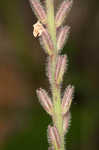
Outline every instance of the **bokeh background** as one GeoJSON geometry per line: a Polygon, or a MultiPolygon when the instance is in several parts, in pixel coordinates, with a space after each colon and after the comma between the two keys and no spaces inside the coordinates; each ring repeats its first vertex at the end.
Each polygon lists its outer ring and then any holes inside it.
{"type": "MultiPolygon", "coordinates": [[[[45,74],[46,55],[44,53],[41,47],[40,48],[39,40],[34,38],[32,34],[32,26],[37,20],[32,11],[29,4],[28,0],[7,0],[5,1],[1,0],[0,3],[0,150],[26,150],[31,149],[42,150],[46,150],[48,146],[47,139],[47,132],[46,132],[48,124],[51,123],[51,119],[42,108],[39,103],[35,93],[35,90],[40,87],[47,89],[49,92],[49,84],[45,74]]],[[[63,54],[67,53],[69,58],[69,62],[68,71],[65,75],[64,79],[63,88],[67,86],[68,83],[75,85],[75,94],[71,109],[72,118],[71,125],[70,129],[66,138],[67,143],[66,144],[68,150],[99,150],[99,0],[74,0],[74,4],[72,10],[67,19],[66,23],[71,26],[71,34],[68,41],[63,50],[63,54]]],[[[55,5],[57,8],[61,0],[55,2],[55,5]]]]}

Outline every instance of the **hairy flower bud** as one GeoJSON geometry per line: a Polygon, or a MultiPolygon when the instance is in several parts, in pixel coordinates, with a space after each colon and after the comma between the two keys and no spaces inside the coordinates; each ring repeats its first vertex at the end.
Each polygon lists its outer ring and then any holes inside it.
{"type": "Polygon", "coordinates": [[[50,36],[47,30],[47,29],[44,28],[40,38],[41,44],[43,47],[46,53],[50,56],[53,54],[54,46],[50,36]]]}
{"type": "Polygon", "coordinates": [[[51,100],[45,90],[40,88],[41,89],[37,90],[37,95],[41,104],[46,111],[47,112],[51,115],[52,115],[53,111],[53,105],[51,100]]]}
{"type": "Polygon", "coordinates": [[[70,124],[71,117],[70,112],[67,112],[63,117],[63,130],[64,134],[67,133],[68,129],[68,128],[70,124]]]}
{"type": "Polygon", "coordinates": [[[67,63],[67,56],[65,55],[61,55],[63,56],[58,56],[57,60],[56,69],[55,76],[56,84],[58,85],[62,82],[64,73],[66,69],[67,63]]]}
{"type": "Polygon", "coordinates": [[[53,147],[57,147],[58,150],[60,147],[60,142],[61,144],[60,139],[60,137],[56,127],[51,127],[49,124],[48,129],[48,136],[49,140],[52,144],[53,145],[55,146],[53,147]]]}
{"type": "Polygon", "coordinates": [[[66,27],[61,27],[57,35],[57,50],[60,51],[63,47],[65,43],[65,41],[66,43],[69,35],[70,27],[68,26],[64,26],[66,27]]]}
{"type": "Polygon", "coordinates": [[[42,6],[39,0],[29,0],[30,2],[31,7],[38,19],[39,20],[43,23],[41,24],[46,24],[47,17],[45,11],[42,6]]]}
{"type": "Polygon", "coordinates": [[[70,85],[66,88],[62,101],[62,109],[63,115],[67,113],[69,111],[72,100],[74,91],[74,87],[70,85]]]}
{"type": "Polygon", "coordinates": [[[50,83],[52,83],[52,72],[51,68],[52,70],[51,63],[51,57],[48,57],[47,62],[47,66],[46,70],[47,76],[48,78],[50,83]]]}
{"type": "Polygon", "coordinates": [[[56,23],[56,27],[62,26],[60,25],[62,24],[64,20],[67,16],[72,6],[72,0],[64,0],[61,4],[59,9],[56,15],[55,19],[56,23]]]}

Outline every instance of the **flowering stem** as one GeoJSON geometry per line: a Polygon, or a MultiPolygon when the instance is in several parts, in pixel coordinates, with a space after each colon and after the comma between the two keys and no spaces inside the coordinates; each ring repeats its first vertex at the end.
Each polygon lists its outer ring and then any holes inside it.
{"type": "MultiPolygon", "coordinates": [[[[63,128],[63,120],[61,106],[61,101],[60,86],[57,86],[55,82],[55,77],[57,58],[58,56],[56,42],[56,28],[55,24],[54,9],[54,5],[53,0],[46,0],[47,11],[47,15],[48,21],[47,20],[48,26],[48,30],[54,44],[54,53],[52,57],[51,58],[51,65],[52,81],[51,85],[52,89],[52,96],[54,109],[53,112],[54,113],[53,116],[53,122],[57,129],[60,136],[61,144],[61,146],[59,150],[65,150],[64,149],[64,143],[63,128]]],[[[58,150],[57,148],[57,146],[55,150],[58,150]]]]}
{"type": "Polygon", "coordinates": [[[41,104],[45,110],[52,118],[53,122],[53,126],[48,125],[48,137],[50,141],[50,145],[49,150],[64,150],[64,137],[67,132],[69,124],[70,116],[69,110],[71,105],[74,88],[72,88],[74,87],[69,85],[66,89],[62,98],[61,95],[61,85],[63,78],[64,72],[66,71],[67,65],[67,56],[65,55],[59,55],[60,51],[68,37],[70,27],[67,26],[63,27],[61,26],[70,9],[72,5],[72,0],[64,0],[61,4],[59,9],[56,14],[56,17],[54,14],[54,0],[46,0],[46,12],[43,8],[39,0],[29,0],[32,8],[34,11],[38,19],[37,24],[33,25],[34,29],[33,34],[35,37],[39,36],[40,38],[41,43],[44,49],[48,56],[47,73],[51,87],[52,99],[50,98],[45,90],[41,88],[37,90],[37,95],[41,104]]]}
{"type": "Polygon", "coordinates": [[[53,103],[54,109],[53,107],[54,111],[53,118],[53,122],[57,129],[59,133],[61,141],[61,145],[60,150],[64,150],[64,145],[63,130],[63,120],[62,115],[61,104],[61,100],[60,87],[57,86],[55,82],[55,68],[54,64],[56,64],[56,60],[53,56],[52,63],[52,81],[53,79],[52,86],[52,91],[53,103]],[[54,77],[53,75],[54,73],[54,77]]]}

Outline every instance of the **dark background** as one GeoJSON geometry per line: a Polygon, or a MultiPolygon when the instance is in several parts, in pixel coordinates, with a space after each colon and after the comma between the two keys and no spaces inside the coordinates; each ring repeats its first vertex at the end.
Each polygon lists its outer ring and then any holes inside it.
{"type": "MultiPolygon", "coordinates": [[[[39,40],[35,39],[32,34],[32,26],[37,20],[32,11],[29,4],[28,0],[1,0],[0,3],[0,150],[39,150],[43,150],[47,149],[48,145],[47,140],[47,127],[51,120],[49,116],[45,112],[40,105],[36,96],[35,90],[40,87],[47,89],[49,92],[49,84],[45,72],[46,56],[39,43],[39,40]]],[[[72,105],[71,110],[72,118],[71,125],[70,129],[66,138],[66,142],[67,150],[99,150],[99,0],[74,0],[74,4],[71,12],[66,20],[66,24],[71,25],[71,33],[67,44],[64,48],[62,54],[68,53],[69,64],[67,73],[64,78],[63,88],[67,86],[68,83],[75,85],[75,94],[72,105]]],[[[59,4],[59,1],[56,2],[59,4]]],[[[55,6],[57,7],[57,3],[55,6]]]]}

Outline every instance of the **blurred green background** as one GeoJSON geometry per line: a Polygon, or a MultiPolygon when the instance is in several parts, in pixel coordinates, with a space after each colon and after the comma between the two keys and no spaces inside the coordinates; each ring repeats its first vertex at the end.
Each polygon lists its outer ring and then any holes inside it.
{"type": "MultiPolygon", "coordinates": [[[[0,150],[30,150],[34,149],[39,150],[46,150],[48,146],[47,139],[47,127],[50,122],[51,124],[51,119],[42,108],[39,103],[35,93],[35,90],[40,87],[47,89],[49,92],[49,84],[47,79],[45,73],[46,56],[40,46],[38,38],[36,40],[32,34],[32,26],[37,20],[32,11],[29,4],[28,0],[7,0],[5,1],[1,0],[0,3],[0,150]]],[[[64,54],[67,53],[69,58],[69,64],[67,73],[65,74],[63,86],[62,90],[70,83],[75,85],[75,94],[72,105],[71,109],[72,119],[70,128],[68,134],[66,138],[66,142],[67,150],[98,150],[99,144],[99,0],[74,0],[74,4],[72,10],[67,19],[65,23],[71,26],[71,34],[67,44],[64,48],[62,53],[64,54]]],[[[61,0],[55,2],[55,5],[57,8],[61,0]]]]}

